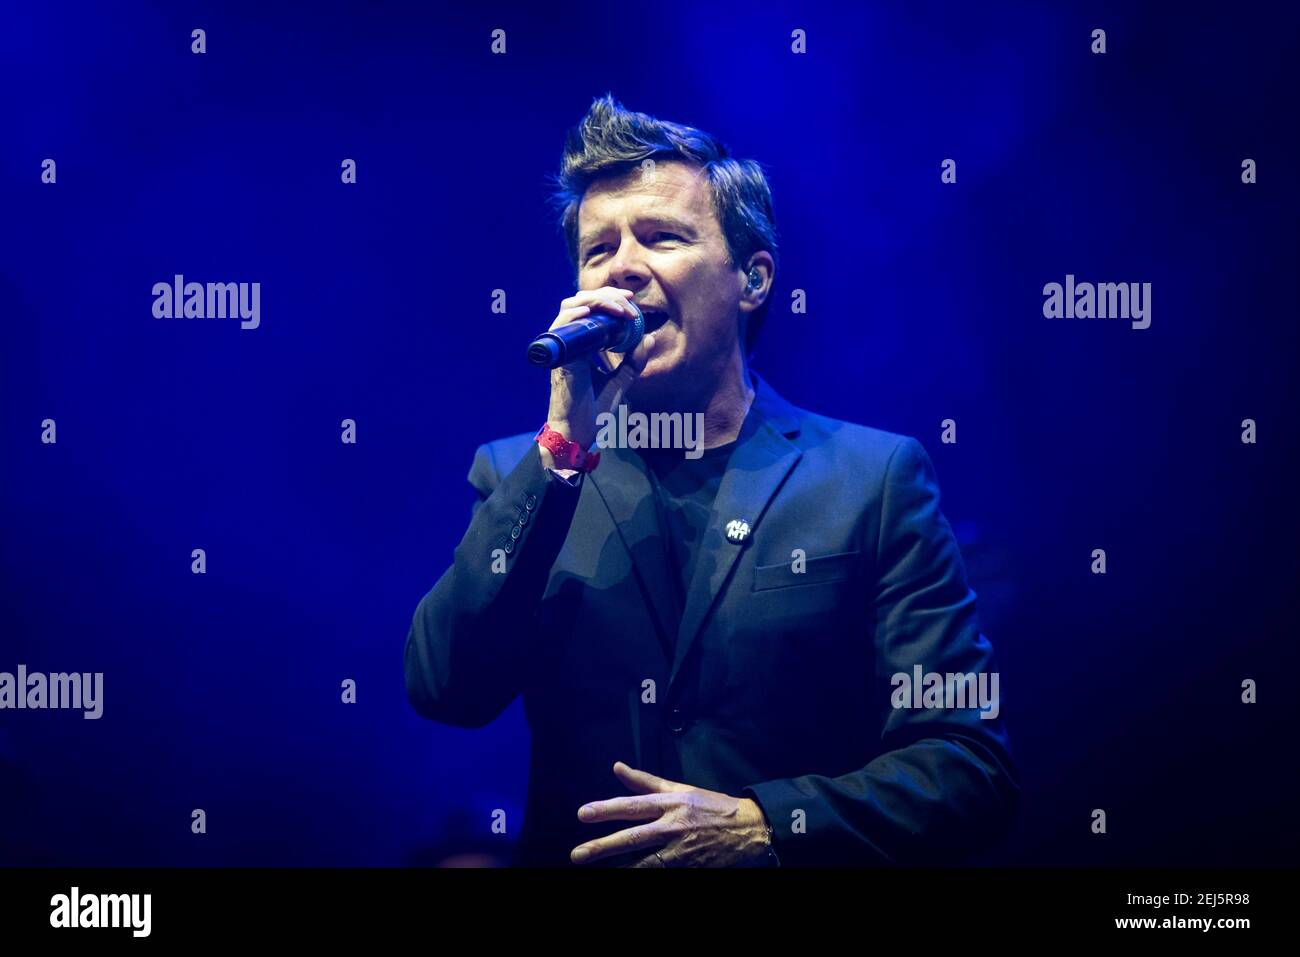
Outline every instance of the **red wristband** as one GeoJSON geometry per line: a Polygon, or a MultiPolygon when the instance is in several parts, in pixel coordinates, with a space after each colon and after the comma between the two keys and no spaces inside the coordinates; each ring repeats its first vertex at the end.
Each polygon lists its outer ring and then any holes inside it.
{"type": "Polygon", "coordinates": [[[535,441],[550,452],[559,468],[572,469],[588,473],[597,467],[600,457],[600,452],[587,452],[577,443],[569,440],[558,432],[550,428],[546,422],[535,437],[535,441]]]}

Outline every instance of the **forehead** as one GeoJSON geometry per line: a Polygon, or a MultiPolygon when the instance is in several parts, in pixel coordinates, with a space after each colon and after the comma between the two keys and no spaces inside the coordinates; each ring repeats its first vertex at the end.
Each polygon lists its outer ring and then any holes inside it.
{"type": "Polygon", "coordinates": [[[705,232],[711,226],[717,228],[707,176],[702,168],[678,161],[658,161],[652,169],[636,168],[621,176],[597,180],[587,188],[578,209],[578,230],[580,236],[627,218],[665,215],[696,226],[705,232]]]}

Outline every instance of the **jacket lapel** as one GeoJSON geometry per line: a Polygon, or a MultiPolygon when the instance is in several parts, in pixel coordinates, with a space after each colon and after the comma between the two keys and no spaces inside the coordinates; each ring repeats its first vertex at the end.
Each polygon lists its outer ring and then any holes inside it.
{"type": "Polygon", "coordinates": [[[777,491],[801,456],[799,449],[786,436],[798,432],[798,412],[751,371],[755,396],[722,480],[714,503],[710,528],[702,540],[676,639],[674,660],[669,682],[670,688],[741,553],[758,531],[760,519],[777,491]],[[746,522],[750,529],[748,537],[741,545],[727,540],[725,529],[729,522],[737,519],[746,522]]]}
{"type": "Polygon", "coordinates": [[[599,467],[587,475],[609,512],[621,540],[632,558],[642,593],[664,647],[666,662],[674,633],[676,638],[669,683],[670,688],[744,547],[730,542],[725,535],[726,524],[735,518],[749,523],[751,540],[757,532],[760,518],[802,453],[788,437],[799,432],[798,412],[753,371],[749,372],[756,393],[714,501],[711,525],[703,540],[680,621],[674,620],[676,605],[650,481],[643,458],[632,449],[603,448],[599,467]]]}
{"type": "Polygon", "coordinates": [[[652,616],[667,665],[669,659],[672,637],[676,630],[674,587],[670,579],[652,490],[643,459],[634,450],[610,448],[601,450],[601,463],[585,477],[594,486],[609,512],[621,540],[631,557],[637,574],[643,599],[652,616]]]}

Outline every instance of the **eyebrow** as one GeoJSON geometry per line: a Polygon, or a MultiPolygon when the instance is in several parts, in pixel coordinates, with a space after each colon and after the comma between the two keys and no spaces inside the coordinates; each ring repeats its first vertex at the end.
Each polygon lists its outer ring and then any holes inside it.
{"type": "MultiPolygon", "coordinates": [[[[674,231],[681,232],[691,237],[697,236],[697,229],[686,222],[669,215],[651,214],[638,217],[636,221],[638,225],[648,223],[666,227],[674,231]]],[[[580,251],[584,249],[602,233],[599,229],[588,233],[579,238],[578,247],[580,251]]]]}

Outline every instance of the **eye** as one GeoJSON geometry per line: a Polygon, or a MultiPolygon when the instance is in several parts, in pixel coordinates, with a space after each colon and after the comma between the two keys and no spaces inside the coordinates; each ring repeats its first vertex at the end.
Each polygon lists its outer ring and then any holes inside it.
{"type": "Polygon", "coordinates": [[[681,241],[682,237],[673,233],[662,231],[657,231],[651,235],[652,241],[659,241],[663,240],[674,241],[681,241]]]}
{"type": "Polygon", "coordinates": [[[592,247],[587,250],[583,257],[584,262],[589,260],[606,248],[606,244],[599,244],[592,247]]]}

